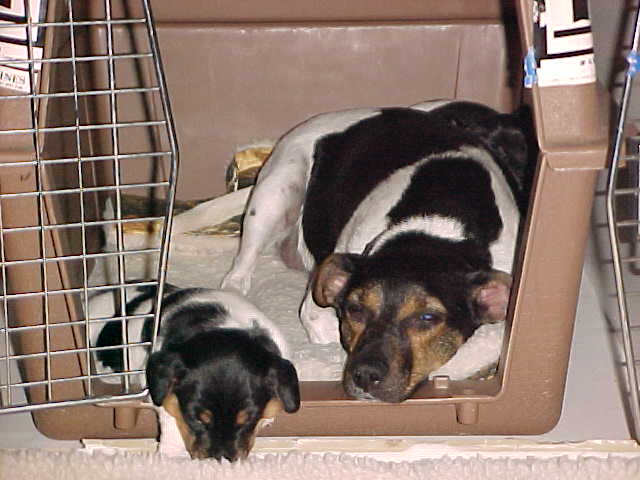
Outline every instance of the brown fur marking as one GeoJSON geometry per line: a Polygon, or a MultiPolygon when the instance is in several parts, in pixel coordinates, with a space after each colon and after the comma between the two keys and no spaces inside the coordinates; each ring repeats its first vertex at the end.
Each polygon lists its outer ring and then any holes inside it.
{"type": "Polygon", "coordinates": [[[241,410],[237,413],[236,418],[236,425],[244,425],[247,421],[249,418],[249,413],[245,410],[241,410]]]}
{"type": "Polygon", "coordinates": [[[462,335],[455,330],[448,327],[445,322],[441,322],[430,329],[425,331],[419,331],[415,329],[410,329],[409,335],[413,359],[411,372],[409,378],[406,388],[407,393],[411,392],[416,386],[419,383],[427,377],[429,373],[443,365],[453,356],[464,340],[462,335]]]}
{"type": "MultiPolygon", "coordinates": [[[[375,317],[379,316],[383,305],[383,291],[380,285],[375,284],[369,287],[355,288],[348,296],[348,300],[351,304],[358,305],[365,309],[375,317]]],[[[349,351],[353,351],[359,340],[366,326],[363,322],[355,320],[347,309],[343,322],[345,327],[349,329],[349,334],[348,343],[349,351]]]]}
{"type": "Polygon", "coordinates": [[[274,397],[266,404],[262,416],[263,419],[269,419],[273,418],[283,411],[284,409],[283,405],[280,399],[276,397],[274,397]]]}
{"type": "Polygon", "coordinates": [[[401,321],[407,318],[409,318],[419,313],[436,313],[442,315],[447,313],[447,310],[438,298],[428,295],[420,289],[416,289],[407,294],[397,314],[396,321],[401,321]]]}

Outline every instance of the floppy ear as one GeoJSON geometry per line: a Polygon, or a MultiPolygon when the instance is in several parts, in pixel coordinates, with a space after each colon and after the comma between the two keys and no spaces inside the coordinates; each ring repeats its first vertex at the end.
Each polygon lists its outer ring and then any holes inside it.
{"type": "Polygon", "coordinates": [[[471,297],[479,319],[480,324],[495,323],[505,320],[510,297],[512,281],[511,275],[501,271],[493,270],[488,273],[484,282],[472,289],[471,297]]]}
{"type": "Polygon", "coordinates": [[[514,125],[509,125],[506,121],[502,124],[498,122],[495,129],[490,132],[489,138],[494,147],[502,150],[511,161],[512,166],[523,169],[527,162],[527,139],[522,131],[514,125]]]}
{"type": "Polygon", "coordinates": [[[487,136],[490,144],[505,155],[507,161],[504,166],[511,172],[523,194],[528,196],[531,187],[537,162],[538,147],[532,113],[528,106],[523,105],[515,113],[498,115],[487,136]]]}
{"type": "Polygon", "coordinates": [[[317,305],[322,307],[337,306],[336,301],[346,286],[351,275],[355,268],[354,263],[355,255],[349,254],[338,254],[334,253],[327,257],[317,268],[312,283],[312,290],[313,298],[317,305]]]}
{"type": "Polygon", "coordinates": [[[294,413],[300,408],[300,401],[299,384],[296,370],[292,363],[285,359],[280,358],[276,365],[272,369],[270,373],[274,387],[275,393],[282,403],[284,410],[288,413],[294,413]]]}
{"type": "Polygon", "coordinates": [[[179,380],[183,376],[184,368],[182,361],[177,353],[160,350],[152,354],[148,361],[146,369],[146,376],[150,394],[153,402],[157,406],[162,405],[166,397],[172,391],[173,387],[179,380]]]}

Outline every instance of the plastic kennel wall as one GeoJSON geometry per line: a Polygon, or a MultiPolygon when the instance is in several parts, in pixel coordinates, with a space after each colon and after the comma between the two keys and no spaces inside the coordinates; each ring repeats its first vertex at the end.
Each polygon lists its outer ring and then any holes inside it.
{"type": "MultiPolygon", "coordinates": [[[[298,122],[317,112],[366,105],[407,105],[431,98],[458,98],[482,102],[506,112],[520,102],[524,53],[533,43],[531,2],[523,0],[514,5],[496,0],[427,0],[324,2],[276,0],[243,2],[190,0],[179,3],[157,0],[152,3],[180,144],[182,161],[177,194],[180,199],[206,198],[224,192],[224,170],[235,147],[260,139],[277,137],[298,122]]],[[[263,435],[386,435],[539,434],[553,428],[560,414],[595,179],[598,170],[605,166],[608,136],[605,99],[593,82],[579,85],[541,87],[536,84],[524,95],[533,106],[540,153],[528,219],[524,230],[503,352],[497,375],[485,381],[429,382],[404,404],[365,403],[346,398],[338,382],[302,382],[302,408],[297,414],[281,416],[263,435]]],[[[46,435],[62,439],[154,436],[157,428],[152,413],[142,410],[87,405],[33,412],[36,425],[46,435]]],[[[121,43],[133,38],[128,25],[114,25],[113,34],[121,43]]],[[[113,0],[114,16],[122,16],[121,2],[113,0]]],[[[68,315],[66,305],[60,305],[51,315],[68,315]]],[[[61,40],[55,48],[69,48],[61,40]]],[[[12,147],[1,145],[4,153],[12,147]]]]}

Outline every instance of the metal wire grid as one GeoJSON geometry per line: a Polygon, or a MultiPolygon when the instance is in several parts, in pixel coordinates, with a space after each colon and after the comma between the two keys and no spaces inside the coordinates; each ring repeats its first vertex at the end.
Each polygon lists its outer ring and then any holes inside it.
{"type": "Polygon", "coordinates": [[[627,59],[628,64],[624,81],[612,151],[612,160],[608,176],[606,201],[608,226],[610,239],[616,292],[626,369],[633,430],[636,440],[640,439],[640,398],[638,387],[637,366],[639,362],[634,352],[633,330],[639,327],[630,313],[631,309],[630,300],[634,294],[628,286],[638,282],[634,278],[639,274],[640,256],[636,248],[640,242],[640,136],[626,138],[626,128],[629,123],[628,113],[634,78],[640,66],[640,6],[637,6],[632,44],[627,59]],[[636,178],[630,180],[637,185],[625,186],[621,174],[623,170],[627,172],[635,166],[636,178]],[[628,155],[623,155],[625,143],[627,141],[633,150],[628,155]]]}
{"type": "MultiPolygon", "coordinates": [[[[0,334],[0,413],[141,397],[147,392],[129,379],[144,372],[140,366],[130,368],[130,353],[133,348],[151,348],[153,343],[127,338],[128,322],[152,317],[157,331],[159,304],[165,278],[178,160],[177,145],[149,1],[119,3],[115,0],[87,2],[49,0],[46,20],[32,18],[30,0],[24,0],[25,20],[17,25],[24,30],[27,57],[0,58],[0,65],[20,69],[28,74],[28,93],[0,92],[0,279],[2,283],[0,334]],[[90,332],[113,318],[121,322],[122,344],[115,347],[123,352],[123,372],[101,373],[96,370],[95,354],[100,349],[90,343],[90,332]],[[131,286],[157,286],[154,309],[143,315],[126,315],[125,306],[131,286]],[[101,292],[114,294],[115,317],[91,316],[89,297],[101,292]],[[142,247],[127,245],[126,230],[135,225],[160,231],[142,247]],[[127,194],[135,191],[156,204],[155,211],[127,212],[127,194]],[[116,279],[90,280],[101,262],[115,264],[116,279]],[[147,271],[142,278],[131,278],[129,259],[144,256],[147,271]],[[129,180],[128,170],[143,161],[152,178],[129,180]],[[106,229],[112,232],[115,245],[108,247],[98,241],[106,229]],[[113,215],[105,218],[100,210],[107,198],[113,205],[113,215]],[[42,57],[36,50],[37,36],[46,39],[42,57]],[[118,388],[105,388],[104,380],[117,379],[118,388]],[[134,114],[125,113],[132,102],[139,106],[134,114]],[[40,313],[34,318],[25,318],[31,312],[40,313]],[[35,243],[35,251],[23,248],[35,243]],[[124,71],[131,79],[121,81],[124,71]]],[[[0,24],[0,37],[4,28],[16,29],[16,24],[0,24]]]]}

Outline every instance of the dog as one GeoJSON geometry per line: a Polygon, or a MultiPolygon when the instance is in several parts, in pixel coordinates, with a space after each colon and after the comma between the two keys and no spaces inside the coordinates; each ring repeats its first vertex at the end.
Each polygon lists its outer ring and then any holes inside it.
{"type": "Polygon", "coordinates": [[[512,268],[522,212],[525,205],[531,141],[527,137],[528,109],[502,115],[486,106],[470,102],[438,100],[404,108],[357,109],[321,114],[304,122],[281,137],[259,175],[246,210],[239,251],[221,287],[248,292],[258,253],[276,245],[286,265],[311,272],[308,288],[300,308],[300,318],[312,343],[341,342],[347,354],[342,383],[347,394],[357,399],[396,402],[404,401],[432,372],[447,362],[480,325],[505,320],[510,293],[512,268]]]}
{"type": "MultiPolygon", "coordinates": [[[[288,357],[287,344],[278,328],[248,301],[236,293],[200,288],[177,288],[167,284],[161,308],[160,326],[155,349],[146,363],[146,377],[151,399],[156,406],[161,406],[174,418],[185,446],[193,459],[212,458],[233,461],[245,458],[249,454],[260,426],[281,412],[294,413],[301,407],[297,372],[288,357]]],[[[106,322],[97,339],[97,347],[122,344],[122,326],[120,321],[106,322]]],[[[156,287],[140,287],[136,296],[128,302],[127,311],[131,316],[156,295],[156,287]]],[[[114,371],[123,371],[122,351],[117,349],[98,351],[98,360],[114,371]]],[[[150,341],[152,333],[152,320],[146,320],[141,332],[143,342],[150,341]]],[[[132,330],[128,331],[130,339],[140,327],[132,323],[132,330]]]]}

